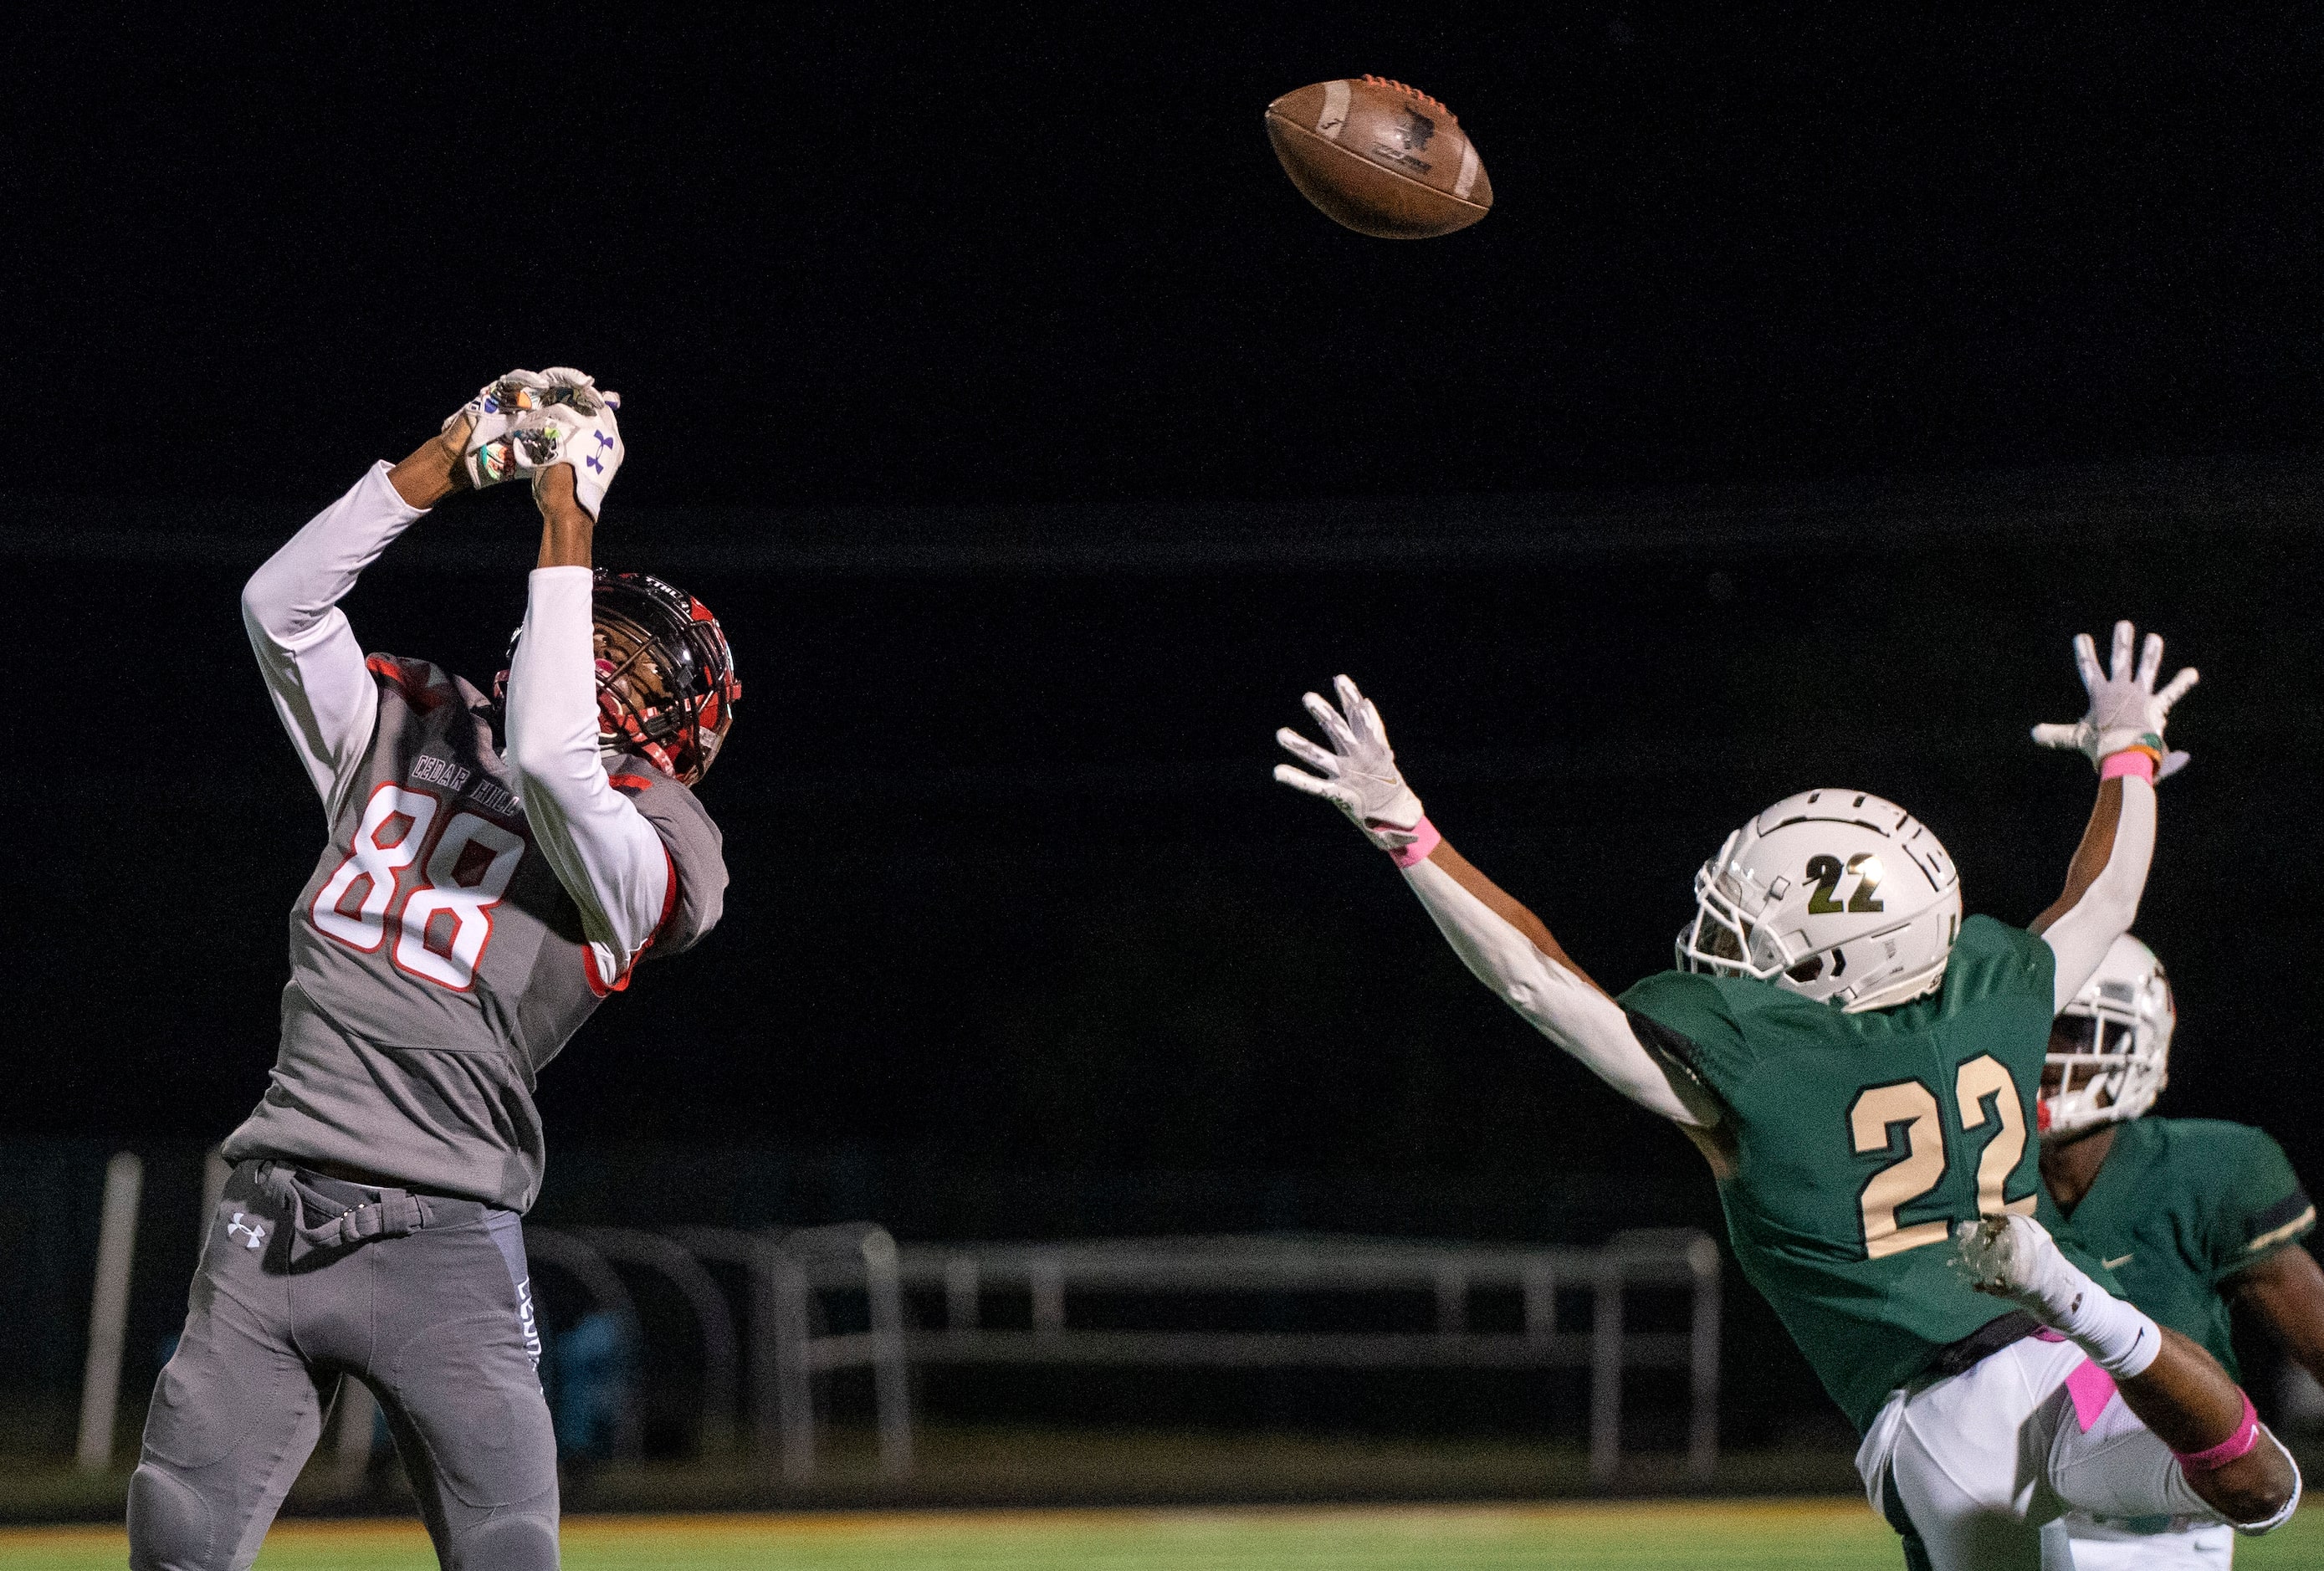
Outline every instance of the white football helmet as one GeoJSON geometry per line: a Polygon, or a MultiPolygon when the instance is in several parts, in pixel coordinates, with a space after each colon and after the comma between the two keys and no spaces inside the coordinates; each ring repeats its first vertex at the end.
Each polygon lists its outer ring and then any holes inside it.
{"type": "Polygon", "coordinates": [[[2169,1049],[2175,1026],[2175,1003],[2165,970],[2150,947],[2126,933],[2116,939],[2098,968],[2054,1022],[2046,1067],[2057,1072],[2057,1090],[2051,1092],[2049,1076],[2037,1105],[2037,1126],[2044,1141],[2069,1139],[2107,1123],[2131,1121],[2148,1111],[2167,1082],[2169,1049]],[[2061,1039],[2072,1042],[2071,1050],[2061,1051],[2061,1039]]]}
{"type": "Polygon", "coordinates": [[[1961,920],[1962,904],[1955,864],[1933,834],[1895,804],[1868,793],[1822,789],[1785,798],[1733,833],[1695,877],[1697,914],[1676,938],[1678,968],[1755,977],[1854,1012],[1895,1006],[1938,990],[1961,920]]]}

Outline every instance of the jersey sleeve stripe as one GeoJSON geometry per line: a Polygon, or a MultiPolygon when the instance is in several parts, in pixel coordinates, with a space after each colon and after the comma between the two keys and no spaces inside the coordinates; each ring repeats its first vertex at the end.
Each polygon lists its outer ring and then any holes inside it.
{"type": "Polygon", "coordinates": [[[2316,1208],[2304,1193],[2296,1193],[2282,1205],[2275,1207],[2256,1220],[2264,1224],[2289,1206],[2296,1205],[2301,1208],[2291,1218],[2253,1238],[2244,1247],[2245,1253],[2256,1253],[2288,1241],[2312,1227],[2317,1219],[2316,1208]]]}

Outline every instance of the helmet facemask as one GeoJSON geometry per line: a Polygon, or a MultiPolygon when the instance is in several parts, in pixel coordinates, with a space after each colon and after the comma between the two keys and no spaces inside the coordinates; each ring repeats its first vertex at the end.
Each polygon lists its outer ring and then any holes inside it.
{"type": "MultiPolygon", "coordinates": [[[[696,785],[713,763],[732,725],[733,706],[742,695],[730,649],[716,620],[702,603],[663,581],[640,574],[615,574],[598,569],[593,604],[593,649],[602,746],[638,754],[682,784],[696,785]]],[[[508,670],[502,670],[494,684],[494,707],[503,705],[508,670]]]]}
{"type": "Polygon", "coordinates": [[[602,735],[612,744],[638,752],[680,782],[693,785],[707,772],[722,746],[741,690],[722,630],[701,603],[650,577],[600,574],[595,605],[593,638],[602,735]]]}
{"type": "Polygon", "coordinates": [[[2054,1021],[2037,1111],[2039,1132],[2045,1141],[2066,1141],[2108,1123],[2133,1121],[2150,1109],[2167,1080],[2169,1047],[2175,1024],[2175,1003],[2161,964],[2139,941],[2126,935],[2116,942],[2098,973],[2054,1021]]]}
{"type": "Polygon", "coordinates": [[[1738,836],[1730,835],[1719,854],[1700,867],[1694,880],[1697,916],[1681,931],[1677,946],[1680,968],[1767,978],[1803,963],[1788,953],[1780,937],[1755,919],[1776,893],[1762,884],[1748,870],[1731,865],[1729,859],[1738,836]]]}

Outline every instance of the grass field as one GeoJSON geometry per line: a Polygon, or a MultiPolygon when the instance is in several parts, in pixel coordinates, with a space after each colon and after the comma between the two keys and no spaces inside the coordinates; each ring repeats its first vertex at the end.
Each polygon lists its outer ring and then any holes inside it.
{"type": "MultiPolygon", "coordinates": [[[[564,1526],[564,1564],[576,1571],[720,1571],[748,1566],[795,1571],[1494,1571],[1520,1567],[1582,1571],[1659,1571],[1707,1566],[1766,1571],[1902,1566],[1896,1538],[1857,1500],[1589,1503],[1520,1506],[853,1513],[570,1519],[564,1526]]],[[[436,1564],[421,1530],[409,1522],[307,1522],[278,1526],[257,1562],[259,1571],[424,1571],[436,1564]]],[[[124,1564],[126,1541],[117,1529],[0,1529],[0,1562],[14,1571],[88,1571],[124,1564]]],[[[2240,1545],[2236,1561],[2246,1571],[2324,1565],[2324,1510],[2313,1511],[2270,1539],[2240,1545]]]]}

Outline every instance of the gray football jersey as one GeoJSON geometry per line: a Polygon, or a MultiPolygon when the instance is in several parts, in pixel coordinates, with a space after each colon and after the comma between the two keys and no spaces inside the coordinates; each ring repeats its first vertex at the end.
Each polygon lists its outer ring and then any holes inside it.
{"type": "MultiPolygon", "coordinates": [[[[605,996],[584,938],[579,910],[533,843],[508,769],[493,747],[482,694],[429,662],[373,655],[367,663],[379,689],[379,716],[363,769],[335,815],[330,841],[290,914],[290,980],[283,993],[280,1052],[265,1096],[224,1145],[226,1157],[339,1162],[425,1190],[526,1210],[538,1194],[546,1154],[531,1093],[538,1075],[605,996]]],[[[612,780],[657,830],[672,862],[672,902],[645,956],[687,949],[719,919],[726,880],[719,831],[690,790],[644,763],[615,763],[612,780]]]]}

